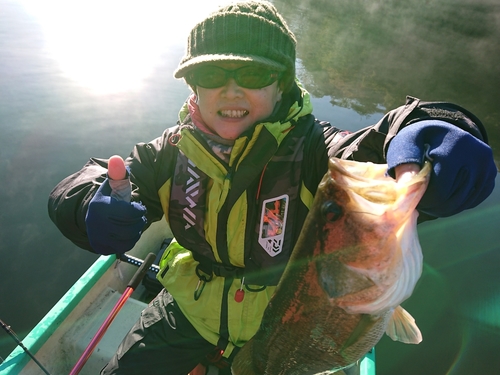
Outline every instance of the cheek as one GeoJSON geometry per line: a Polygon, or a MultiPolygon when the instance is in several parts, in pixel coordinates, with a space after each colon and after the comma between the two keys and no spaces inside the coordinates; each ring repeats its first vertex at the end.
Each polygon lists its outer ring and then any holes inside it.
{"type": "Polygon", "coordinates": [[[281,91],[279,90],[273,91],[275,90],[272,91],[267,93],[264,98],[263,103],[267,103],[267,111],[265,112],[269,112],[270,115],[274,109],[276,104],[281,100],[282,96],[281,91]]]}
{"type": "Polygon", "coordinates": [[[282,95],[281,90],[277,87],[276,83],[268,87],[255,91],[254,101],[259,102],[261,106],[267,107],[269,106],[273,107],[277,102],[281,100],[282,95]]]}
{"type": "Polygon", "coordinates": [[[213,104],[211,104],[208,96],[202,94],[198,96],[198,98],[197,102],[201,117],[205,122],[214,116],[213,108],[215,108],[213,104]]]}
{"type": "Polygon", "coordinates": [[[271,90],[269,91],[267,95],[268,97],[268,104],[269,102],[271,106],[274,110],[274,106],[282,99],[282,92],[277,86],[273,86],[271,90]]]}

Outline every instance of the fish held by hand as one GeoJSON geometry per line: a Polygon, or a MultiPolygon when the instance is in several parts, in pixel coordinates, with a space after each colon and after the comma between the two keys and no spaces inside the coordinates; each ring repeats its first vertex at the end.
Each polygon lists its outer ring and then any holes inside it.
{"type": "Polygon", "coordinates": [[[311,208],[291,257],[277,288],[266,309],[258,332],[241,349],[233,361],[232,370],[234,375],[289,375],[330,374],[348,367],[360,359],[378,342],[385,332],[393,339],[408,343],[418,343],[423,339],[412,317],[399,305],[410,296],[422,272],[423,259],[416,227],[418,214],[416,207],[428,184],[431,167],[426,161],[422,170],[411,178],[397,182],[386,174],[387,165],[351,161],[332,158],[329,163],[329,169],[319,185],[311,208]]]}

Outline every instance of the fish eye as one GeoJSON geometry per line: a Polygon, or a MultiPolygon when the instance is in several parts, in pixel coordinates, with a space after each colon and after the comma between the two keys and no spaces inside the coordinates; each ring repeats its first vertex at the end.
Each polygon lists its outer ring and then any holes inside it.
{"type": "Polygon", "coordinates": [[[338,204],[332,201],[328,201],[324,203],[323,204],[321,208],[321,213],[323,217],[326,221],[331,222],[338,220],[342,215],[342,207],[338,205],[338,204]]]}

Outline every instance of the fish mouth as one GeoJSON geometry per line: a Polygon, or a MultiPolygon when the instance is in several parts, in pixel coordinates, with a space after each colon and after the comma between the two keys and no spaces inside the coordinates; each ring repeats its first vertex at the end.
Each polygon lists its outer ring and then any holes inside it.
{"type": "Polygon", "coordinates": [[[341,160],[332,158],[329,162],[329,172],[330,182],[339,190],[344,190],[349,196],[353,200],[357,202],[360,207],[369,202],[376,204],[392,204],[398,195],[394,187],[394,181],[390,176],[386,175],[387,165],[376,164],[367,162],[361,163],[348,160],[341,160]]]}
{"type": "Polygon", "coordinates": [[[224,118],[242,118],[248,115],[249,113],[249,111],[245,110],[222,110],[218,111],[219,116],[223,117],[224,118]]]}

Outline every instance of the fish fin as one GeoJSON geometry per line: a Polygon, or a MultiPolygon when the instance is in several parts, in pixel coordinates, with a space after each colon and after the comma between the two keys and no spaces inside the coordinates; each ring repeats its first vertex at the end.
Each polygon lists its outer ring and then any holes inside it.
{"type": "Polygon", "coordinates": [[[418,327],[415,322],[415,319],[404,309],[400,305],[394,309],[392,316],[390,318],[387,326],[386,333],[392,340],[396,341],[400,341],[404,343],[411,344],[419,344],[422,340],[422,335],[418,327]]]}

